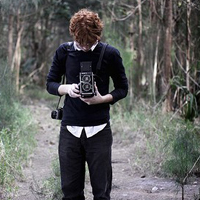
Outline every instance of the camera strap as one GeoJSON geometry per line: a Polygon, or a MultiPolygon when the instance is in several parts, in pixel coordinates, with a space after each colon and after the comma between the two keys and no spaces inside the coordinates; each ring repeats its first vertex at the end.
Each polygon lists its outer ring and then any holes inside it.
{"type": "MultiPolygon", "coordinates": [[[[67,54],[66,59],[67,61],[68,54],[68,50],[69,52],[71,50],[71,46],[73,42],[67,42],[66,46],[67,50],[67,54]]],[[[60,108],[59,107],[59,106],[62,96],[60,96],[58,102],[56,109],[60,108]]],[[[63,74],[62,78],[62,82],[60,83],[64,84],[65,80],[65,74],[63,74]]],[[[66,64],[66,61],[65,62],[66,64]]],[[[66,67],[66,66],[65,65],[65,67],[66,67]]]]}
{"type": "Polygon", "coordinates": [[[107,43],[102,43],[103,45],[100,55],[97,65],[96,70],[96,74],[97,78],[99,76],[97,75],[99,72],[101,68],[101,64],[105,50],[108,45],[107,43]]]}
{"type": "MultiPolygon", "coordinates": [[[[99,76],[97,75],[100,70],[103,57],[105,50],[108,45],[109,44],[103,43],[102,42],[103,46],[101,50],[99,58],[96,69],[96,74],[97,78],[99,76]]],[[[59,107],[59,106],[62,96],[60,96],[58,102],[56,109],[60,108],[59,107]]],[[[71,50],[70,49],[71,42],[68,42],[67,45],[67,50],[71,50]]],[[[65,73],[62,77],[62,84],[64,84],[65,80],[65,73]]],[[[68,53],[67,51],[67,55],[68,57],[68,53]]],[[[67,61],[67,56],[66,59],[67,61]]]]}
{"type": "MultiPolygon", "coordinates": [[[[60,108],[59,107],[59,106],[62,96],[60,96],[58,102],[56,109],[60,108]]],[[[65,73],[62,77],[62,84],[64,84],[65,80],[65,73]]]]}

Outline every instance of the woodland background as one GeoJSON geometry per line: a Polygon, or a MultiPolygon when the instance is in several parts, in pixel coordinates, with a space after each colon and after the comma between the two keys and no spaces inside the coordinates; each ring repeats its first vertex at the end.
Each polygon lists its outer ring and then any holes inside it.
{"type": "Polygon", "coordinates": [[[66,0],[0,0],[1,12],[0,25],[2,30],[0,39],[1,45],[1,50],[0,55],[1,59],[7,60],[11,71],[15,74],[14,78],[17,91],[22,92],[27,85],[34,84],[44,88],[46,75],[50,67],[53,54],[56,48],[63,42],[71,40],[68,30],[69,19],[78,9],[86,7],[98,12],[103,21],[105,26],[102,40],[116,46],[120,49],[125,64],[130,86],[129,95],[127,107],[131,109],[133,105],[134,100],[143,98],[155,105],[159,102],[164,102],[162,106],[166,112],[182,107],[188,94],[197,97],[199,89],[200,76],[199,69],[199,33],[200,29],[199,22],[200,3],[196,0],[179,0],[175,1],[169,0],[123,0],[119,1],[115,0],[104,1],[84,0],[80,1],[66,0]]]}
{"type": "MultiPolygon", "coordinates": [[[[71,16],[81,8],[88,8],[98,12],[104,23],[102,41],[109,43],[119,49],[126,69],[126,73],[129,81],[129,92],[127,98],[117,104],[113,112],[114,116],[120,115],[118,120],[128,126],[134,122],[129,120],[138,120],[137,128],[145,132],[144,128],[147,118],[151,122],[151,128],[145,127],[149,132],[147,138],[153,142],[156,134],[161,132],[168,137],[167,141],[174,141],[170,148],[173,155],[169,162],[170,154],[164,155],[160,152],[159,156],[168,161],[168,169],[177,176],[184,178],[188,171],[198,159],[199,125],[198,115],[200,110],[200,2],[196,0],[84,0],[77,1],[70,0],[0,0],[0,119],[0,160],[5,162],[0,162],[0,183],[4,188],[8,181],[8,174],[20,166],[15,166],[18,161],[12,163],[14,159],[9,157],[13,149],[18,149],[20,159],[27,156],[29,151],[22,145],[11,145],[12,141],[24,143],[18,138],[27,137],[31,144],[33,139],[26,135],[27,128],[32,129],[30,124],[25,121],[30,117],[20,105],[23,98],[31,90],[43,93],[45,90],[46,78],[55,51],[61,43],[72,40],[69,34],[68,27],[71,16]],[[178,158],[187,163],[184,159],[188,159],[189,164],[183,167],[182,163],[175,164],[178,158]],[[174,155],[177,150],[177,144],[182,154],[174,155]],[[176,164],[176,173],[172,172],[176,164]],[[178,168],[184,169],[177,173],[178,168]]],[[[152,165],[156,163],[152,160],[152,165]]]]}

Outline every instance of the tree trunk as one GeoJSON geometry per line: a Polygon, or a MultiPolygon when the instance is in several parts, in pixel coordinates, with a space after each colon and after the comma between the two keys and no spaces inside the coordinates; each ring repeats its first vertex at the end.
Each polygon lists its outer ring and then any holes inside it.
{"type": "Polygon", "coordinates": [[[8,30],[8,64],[10,68],[12,64],[13,50],[13,20],[14,18],[12,14],[9,14],[8,30]]]}
{"type": "Polygon", "coordinates": [[[19,90],[19,86],[20,72],[21,56],[21,39],[24,28],[24,25],[21,25],[20,18],[20,10],[18,10],[17,19],[17,25],[18,31],[17,36],[17,40],[15,48],[15,50],[13,58],[11,67],[11,71],[15,72],[16,89],[17,93],[19,90]]]}
{"type": "Polygon", "coordinates": [[[155,104],[156,102],[156,83],[158,64],[158,50],[159,46],[160,34],[160,29],[159,29],[157,34],[156,47],[154,60],[153,75],[153,87],[152,85],[153,89],[153,98],[155,104]]]}
{"type": "Polygon", "coordinates": [[[191,7],[191,0],[187,0],[187,14],[186,27],[187,25],[186,29],[187,33],[186,34],[186,39],[187,37],[186,42],[186,73],[187,71],[186,78],[186,85],[189,92],[190,90],[190,77],[189,79],[190,75],[190,50],[191,42],[190,40],[191,36],[190,23],[191,7]]]}
{"type": "Polygon", "coordinates": [[[172,40],[172,0],[166,0],[165,5],[165,32],[164,51],[164,77],[165,91],[166,97],[165,104],[163,108],[163,110],[167,112],[171,111],[172,107],[171,91],[170,87],[171,71],[172,73],[171,66],[171,58],[172,40]]]}
{"type": "Polygon", "coordinates": [[[143,59],[144,59],[142,47],[142,15],[141,0],[137,0],[138,4],[139,19],[138,26],[138,43],[137,60],[137,64],[138,62],[137,68],[136,81],[136,85],[137,95],[139,95],[141,90],[141,84],[143,69],[143,59]]]}
{"type": "Polygon", "coordinates": [[[132,66],[130,66],[129,75],[129,93],[130,97],[129,102],[129,106],[130,110],[132,110],[133,104],[133,75],[134,59],[134,33],[133,26],[134,28],[133,20],[130,25],[129,37],[130,39],[130,47],[132,54],[132,66]]]}
{"type": "Polygon", "coordinates": [[[139,18],[139,31],[138,46],[138,59],[140,67],[142,67],[143,63],[143,55],[142,44],[143,46],[142,41],[142,13],[141,0],[138,0],[138,4],[139,18]]]}

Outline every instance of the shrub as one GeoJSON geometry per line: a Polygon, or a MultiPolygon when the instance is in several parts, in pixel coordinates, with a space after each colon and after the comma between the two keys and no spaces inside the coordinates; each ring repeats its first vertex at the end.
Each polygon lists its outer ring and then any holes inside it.
{"type": "MultiPolygon", "coordinates": [[[[167,157],[163,165],[164,170],[169,174],[174,176],[177,181],[182,183],[182,182],[184,178],[193,166],[195,162],[198,158],[200,154],[199,148],[200,142],[200,141],[197,130],[194,126],[194,125],[190,123],[186,123],[186,124],[178,129],[177,130],[171,138],[168,139],[171,141],[167,141],[167,143],[166,147],[171,146],[171,151],[167,157]]],[[[197,166],[200,166],[198,163],[197,162],[197,166]]]]}
{"type": "Polygon", "coordinates": [[[1,80],[0,89],[0,129],[1,129],[10,125],[10,124],[14,119],[16,117],[14,112],[13,114],[13,105],[16,100],[16,95],[14,86],[13,82],[13,78],[11,75],[9,68],[4,61],[0,61],[1,68],[0,69],[0,82],[1,80]]]}
{"type": "MultiPolygon", "coordinates": [[[[173,113],[163,114],[161,109],[155,110],[146,104],[139,102],[137,102],[131,112],[126,112],[118,105],[117,112],[112,112],[111,122],[113,127],[114,138],[124,144],[129,146],[132,157],[130,160],[132,165],[132,168],[146,174],[147,172],[159,175],[172,177],[179,181],[183,180],[186,175],[194,164],[200,154],[199,146],[200,144],[200,140],[198,132],[199,130],[199,123],[195,124],[194,122],[186,121],[178,116],[174,116],[173,113]]],[[[198,162],[196,169],[199,169],[200,166],[198,162]]]]}
{"type": "Polygon", "coordinates": [[[19,101],[15,92],[15,88],[13,82],[13,78],[5,62],[0,61],[1,66],[0,71],[0,78],[1,82],[0,87],[0,193],[4,193],[5,198],[9,199],[9,193],[15,190],[14,180],[21,179],[22,175],[22,168],[25,163],[35,144],[34,135],[36,128],[31,117],[31,115],[28,109],[21,105],[19,101]]]}
{"type": "Polygon", "coordinates": [[[57,200],[62,199],[63,194],[62,193],[61,188],[60,175],[60,171],[59,162],[57,158],[53,161],[52,165],[53,173],[51,177],[44,181],[42,188],[42,195],[43,193],[45,197],[50,199],[53,200],[57,200]]]}

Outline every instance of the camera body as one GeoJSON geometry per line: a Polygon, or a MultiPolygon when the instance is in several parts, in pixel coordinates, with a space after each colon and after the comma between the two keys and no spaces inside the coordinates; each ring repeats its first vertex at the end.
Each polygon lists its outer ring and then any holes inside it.
{"type": "Polygon", "coordinates": [[[94,96],[95,94],[94,79],[94,75],[92,71],[92,62],[88,61],[90,62],[81,62],[80,65],[80,75],[79,73],[80,85],[79,83],[80,94],[82,98],[89,98],[94,96]]]}
{"type": "Polygon", "coordinates": [[[51,118],[54,119],[61,120],[63,115],[63,108],[59,108],[57,109],[52,111],[51,114],[51,118]]]}

